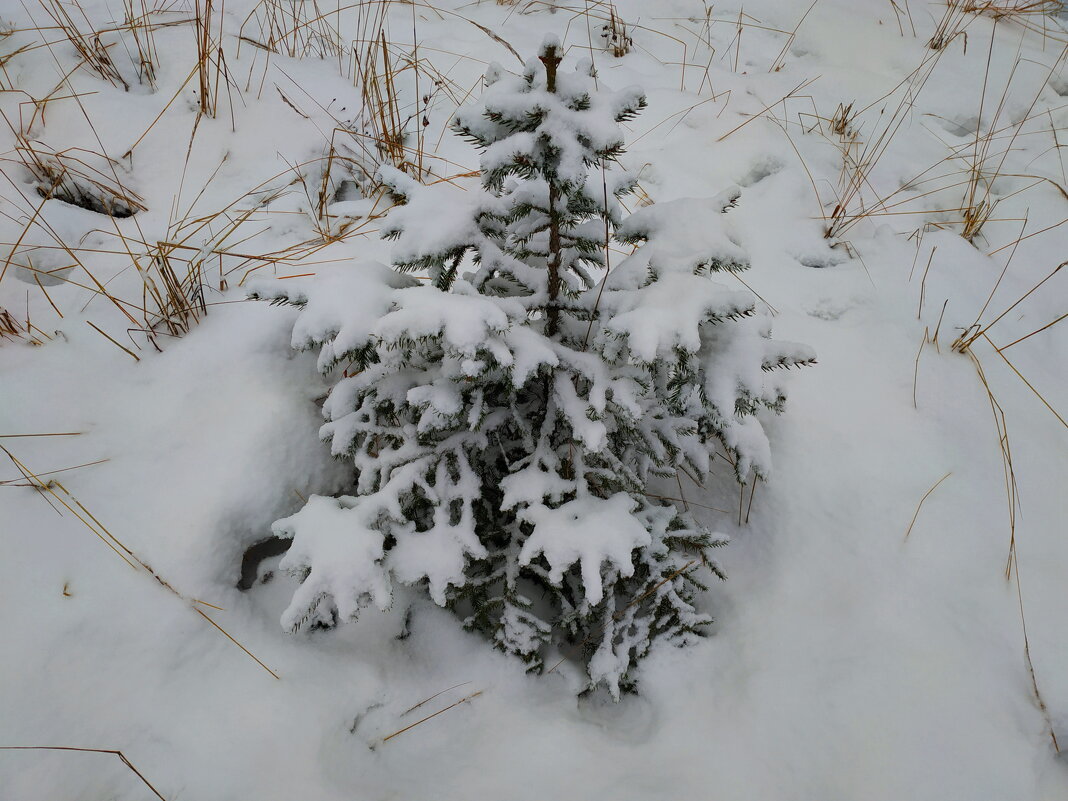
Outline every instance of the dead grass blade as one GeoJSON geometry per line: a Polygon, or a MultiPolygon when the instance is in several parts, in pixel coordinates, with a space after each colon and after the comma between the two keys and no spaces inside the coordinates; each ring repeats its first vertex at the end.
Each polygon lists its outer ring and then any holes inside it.
{"type": "Polygon", "coordinates": [[[1048,708],[1040,691],[1030,651],[1030,646],[1022,595],[1022,589],[1017,558],[1014,564],[1013,571],[1016,581],[1016,585],[1024,645],[1024,653],[1035,700],[1045,722],[1051,741],[1056,753],[1060,753],[1059,745],[1048,708]]]}
{"type": "MultiPolygon", "coordinates": [[[[38,478],[44,476],[53,475],[103,463],[110,461],[109,459],[105,458],[65,468],[37,473],[38,478]]],[[[25,483],[16,483],[19,479],[0,481],[0,486],[36,487],[33,483],[23,482],[25,483]]]]}
{"type": "MultiPolygon", "coordinates": [[[[980,326],[979,319],[987,309],[1001,280],[1000,276],[989,297],[977,316],[976,322],[971,325],[953,344],[952,349],[958,352],[966,352],[979,337],[986,335],[990,328],[1002,319],[1013,309],[1053,277],[1063,268],[1068,265],[1068,260],[1057,265],[1053,271],[1008,307],[992,321],[984,326],[980,326]]],[[[1007,269],[1008,263],[1002,273],[1002,278],[1007,269]]]]}
{"type": "Polygon", "coordinates": [[[936,490],[939,485],[952,475],[952,472],[950,471],[937,481],[921,498],[916,508],[915,512],[905,533],[904,540],[907,540],[917,519],[923,504],[930,495],[936,490]]]}
{"type": "Polygon", "coordinates": [[[140,358],[135,353],[124,346],[96,325],[93,322],[86,320],[87,324],[109,341],[132,357],[135,361],[139,362],[140,358]]]}
{"type": "Polygon", "coordinates": [[[120,750],[83,748],[62,746],[0,746],[0,750],[39,750],[96,753],[114,755],[131,771],[135,774],[142,783],[161,801],[168,801],[147,779],[120,750]]]}
{"type": "Polygon", "coordinates": [[[983,336],[999,356],[1043,404],[1054,416],[1062,425],[1068,428],[1068,422],[1053,407],[1045,398],[1023,375],[1002,352],[1002,350],[997,348],[989,338],[984,334],[983,336]]]}
{"type": "Polygon", "coordinates": [[[1006,580],[1010,577],[1015,554],[1015,530],[1016,516],[1020,505],[1019,492],[1014,469],[1011,446],[1008,433],[1006,416],[988,381],[980,361],[970,348],[966,353],[971,358],[988,398],[997,431],[1003,469],[1010,533],[1010,537],[1005,574],[1006,580]]]}
{"type": "Polygon", "coordinates": [[[755,120],[760,118],[769,110],[793,97],[797,96],[801,91],[809,86],[817,80],[819,76],[808,79],[799,84],[782,97],[767,105],[759,112],[751,116],[742,123],[716,139],[716,143],[723,141],[755,120]]]}
{"type": "Polygon", "coordinates": [[[79,436],[84,434],[84,432],[50,432],[46,433],[12,434],[0,434],[0,439],[11,438],[38,437],[67,436],[79,436]]]}
{"type": "Polygon", "coordinates": [[[466,681],[454,685],[436,693],[410,707],[401,713],[400,716],[403,717],[441,695],[459,687],[472,683],[470,681],[466,681]]]}
{"type": "Polygon", "coordinates": [[[479,690],[438,711],[431,714],[383,738],[381,742],[384,743],[451,709],[468,702],[477,697],[483,694],[484,690],[479,690]]]}

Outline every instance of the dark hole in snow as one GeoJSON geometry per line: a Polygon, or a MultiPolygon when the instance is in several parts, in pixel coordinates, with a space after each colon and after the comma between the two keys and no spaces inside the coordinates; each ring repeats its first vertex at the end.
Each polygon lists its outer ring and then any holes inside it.
{"type": "Polygon", "coordinates": [[[346,179],[341,181],[334,196],[334,202],[338,202],[353,201],[362,199],[363,195],[356,181],[352,179],[346,179]]]}
{"type": "Polygon", "coordinates": [[[86,210],[116,218],[127,218],[132,216],[140,209],[134,209],[128,204],[117,198],[109,198],[97,195],[79,188],[72,189],[63,187],[58,187],[51,190],[39,185],[37,192],[42,198],[57,200],[86,210]]]}
{"type": "Polygon", "coordinates": [[[254,544],[247,549],[242,557],[241,574],[237,587],[242,591],[246,591],[252,588],[256,582],[260,564],[267,559],[285,553],[291,545],[292,540],[275,537],[270,537],[254,544]]]}
{"type": "Polygon", "coordinates": [[[395,639],[401,641],[405,640],[411,635],[412,607],[409,605],[406,609],[401,630],[396,636],[395,639]]]}

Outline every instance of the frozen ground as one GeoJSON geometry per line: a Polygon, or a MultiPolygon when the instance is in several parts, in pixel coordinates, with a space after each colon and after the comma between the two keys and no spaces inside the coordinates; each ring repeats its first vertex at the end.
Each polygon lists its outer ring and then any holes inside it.
{"type": "MultiPolygon", "coordinates": [[[[15,31],[0,41],[5,180],[0,191],[0,304],[23,329],[0,344],[0,445],[34,474],[107,460],[39,479],[61,481],[40,494],[5,454],[0,489],[0,745],[120,749],[166,799],[281,799],[1014,799],[1068,799],[1068,763],[1050,737],[1068,747],[1068,565],[1066,329],[1056,325],[1020,340],[1064,315],[1068,280],[1063,270],[1013,306],[1066,258],[1068,103],[1064,30],[1042,16],[960,15],[963,33],[938,52],[926,46],[947,8],[914,0],[753,0],[740,7],[680,0],[618,2],[634,46],[622,59],[599,49],[602,4],[515,3],[363,4],[327,16],[349,42],[384,21],[396,53],[411,53],[414,28],[422,71],[397,76],[405,119],[415,98],[430,94],[421,149],[443,194],[462,192],[477,155],[443,128],[491,59],[518,68],[507,46],[529,55],[547,31],[594,58],[607,85],[642,84],[651,106],[632,126],[626,163],[653,201],[712,196],[735,184],[742,189],[732,223],[754,263],[745,280],[773,309],[776,336],[813,345],[821,363],[793,376],[787,414],[770,420],[775,476],[742,503],[731,479],[683,490],[733,542],[720,556],[729,577],[703,600],[718,622],[705,643],[648,661],[639,698],[576,700],[572,666],[532,678],[428,602],[416,602],[406,639],[403,605],[329,632],[290,636],[278,625],[295,580],[282,575],[238,591],[242,552],[310,493],[330,494],[346,479],[316,439],[322,386],[311,355],[289,350],[293,311],[246,301],[242,279],[347,270],[357,260],[390,257],[374,217],[350,220],[346,235],[308,254],[255,259],[340,230],[346,219],[319,220],[315,197],[333,129],[360,115],[347,59],[271,56],[236,37],[253,0],[226,3],[222,43],[234,86],[220,90],[217,119],[198,119],[191,0],[156,15],[156,90],[138,83],[129,32],[102,35],[129,92],[88,70],[39,4],[5,4],[0,15],[15,31]],[[134,331],[147,303],[130,257],[159,242],[185,243],[180,259],[202,259],[208,313],[182,337],[134,331]],[[13,132],[83,158],[139,194],[147,210],[120,220],[36,195],[13,132]],[[995,208],[971,243],[961,237],[969,166],[979,162],[995,208]],[[857,192],[842,198],[843,151],[854,160],[880,155],[857,192]],[[92,530],[101,526],[178,591],[129,566],[92,530]],[[991,328],[962,355],[950,346],[975,321],[991,328]],[[206,613],[280,677],[274,678],[194,610],[206,613]],[[848,208],[835,239],[822,236],[839,200],[848,208]],[[837,106],[860,111],[845,129],[831,130],[837,106]],[[383,743],[384,737],[476,693],[480,694],[383,743]],[[279,194],[253,211],[252,192],[279,194]],[[113,169],[87,151],[115,157],[113,169]]],[[[144,799],[152,792],[114,757],[92,753],[0,750],[0,800],[144,799]]],[[[120,0],[86,0],[85,14],[99,30],[124,13],[120,0]]],[[[341,194],[335,214],[368,215],[368,204],[341,194]]]]}

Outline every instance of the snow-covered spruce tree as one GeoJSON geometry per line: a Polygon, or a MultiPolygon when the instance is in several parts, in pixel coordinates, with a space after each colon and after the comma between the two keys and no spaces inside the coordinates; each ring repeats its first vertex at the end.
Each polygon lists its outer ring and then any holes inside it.
{"type": "Polygon", "coordinates": [[[746,255],[723,234],[724,201],[679,201],[642,210],[625,220],[617,198],[631,192],[633,181],[612,168],[624,145],[620,126],[646,105],[639,89],[611,92],[597,86],[589,63],[561,73],[561,47],[550,37],[520,77],[491,66],[481,103],[457,116],[455,129],[482,149],[482,190],[463,193],[445,185],[424,188],[395,170],[381,175],[405,203],[387,217],[386,236],[395,239],[395,272],[380,265],[358,265],[340,287],[324,283],[262,293],[303,306],[293,338],[297,347],[320,346],[320,368],[350,365],[327,399],[322,434],[336,455],[353,459],[358,476],[354,496],[312,498],[302,511],[275,524],[275,532],[294,541],[282,565],[304,578],[282,622],[291,629],[330,617],[353,618],[363,604],[390,605],[393,583],[424,584],[433,600],[462,614],[466,625],[539,670],[550,641],[584,658],[591,688],[603,683],[615,697],[634,686],[634,665],[656,646],[688,644],[711,620],[693,606],[698,567],[720,574],[706,551],[725,542],[672,505],[647,494],[653,476],[672,477],[683,468],[702,478],[720,445],[742,479],[768,472],[767,441],[754,414],[760,407],[780,411],[785,395],[769,371],[814,360],[808,348],[774,343],[750,293],[726,288],[708,274],[745,269],[746,255]],[[604,277],[607,234],[641,247],[604,277]]]}

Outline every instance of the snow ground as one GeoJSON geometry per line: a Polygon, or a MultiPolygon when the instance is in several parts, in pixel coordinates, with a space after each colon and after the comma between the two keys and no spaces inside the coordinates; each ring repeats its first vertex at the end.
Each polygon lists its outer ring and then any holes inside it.
{"type": "MultiPolygon", "coordinates": [[[[1063,315],[1068,279],[1061,271],[1003,317],[971,348],[1004,415],[1018,495],[1013,580],[1004,579],[1011,530],[998,428],[975,362],[949,346],[977,318],[989,324],[1065,259],[1067,80],[1063,67],[1064,30],[977,15],[941,55],[852,208],[899,190],[892,211],[858,220],[831,249],[819,217],[832,211],[843,155],[827,124],[837,105],[856,101],[859,142],[875,142],[898,106],[901,81],[920,65],[944,6],[914,1],[818,0],[791,38],[809,3],[755,0],[739,7],[678,0],[617,2],[636,46],[621,60],[596,50],[601,79],[612,86],[643,85],[651,107],[633,124],[625,161],[654,201],[713,196],[734,184],[742,189],[732,223],[754,266],[744,279],[775,311],[776,336],[813,345],[821,363],[794,376],[786,414],[768,421],[776,473],[757,490],[747,525],[737,525],[738,489],[729,481],[684,491],[734,541],[720,556],[729,577],[704,599],[718,623],[704,644],[650,659],[638,698],[577,700],[571,665],[531,678],[428,602],[417,602],[405,640],[402,604],[333,631],[289,636],[277,624],[295,580],[279,575],[245,593],[236,588],[242,552],[311,493],[331,494],[346,478],[316,439],[322,385],[312,355],[289,350],[293,311],[245,301],[240,259],[211,260],[213,307],[184,338],[160,337],[160,354],[91,285],[87,269],[117,298],[141,303],[140,281],[114,235],[169,242],[168,221],[216,212],[266,182],[285,186],[290,166],[320,158],[336,121],[352,118],[360,96],[331,60],[265,57],[234,38],[254,1],[226,3],[224,48],[237,88],[217,119],[198,123],[188,75],[196,54],[188,23],[157,30],[158,90],[141,88],[119,45],[112,52],[133,87],[126,93],[80,68],[35,118],[26,98],[48,96],[78,59],[62,38],[36,4],[3,6],[16,32],[0,42],[0,58],[45,36],[54,46],[27,49],[4,63],[0,111],[50,146],[126,153],[176,93],[178,98],[118,168],[149,210],[120,221],[35,196],[6,129],[0,242],[9,267],[0,283],[0,306],[54,336],[41,347],[5,340],[0,356],[0,443],[35,473],[106,459],[56,476],[90,514],[182,594],[223,608],[200,607],[281,677],[277,680],[145,571],[131,569],[69,511],[17,482],[0,486],[0,744],[120,749],[167,799],[671,798],[692,799],[1066,799],[1068,761],[1053,750],[1050,729],[1068,746],[1068,560],[1065,428],[1052,411],[1068,409],[1068,341],[1054,326],[1004,351],[1034,393],[995,351],[1063,315]],[[990,148],[997,211],[972,244],[958,236],[964,159],[946,160],[954,147],[966,153],[976,122],[998,131],[990,148]],[[37,266],[64,267],[61,240],[85,262],[44,292],[18,264],[30,246],[37,266]],[[1037,704],[1024,650],[1021,597],[1034,672],[1047,712],[1037,704]],[[479,691],[479,695],[384,743],[383,737],[479,691]],[[140,356],[137,362],[86,324],[90,321],[140,356]],[[78,436],[9,438],[43,432],[85,432],[78,436]],[[219,293],[217,270],[233,270],[219,293]]],[[[390,4],[389,38],[410,48],[414,16],[420,54],[465,94],[492,59],[515,69],[516,59],[480,25],[527,55],[549,31],[579,52],[589,48],[588,18],[566,4],[390,4]]],[[[135,776],[109,755],[0,750],[0,800],[151,798],[135,776]]],[[[247,220],[224,244],[233,251],[262,254],[316,236],[300,185],[247,220]]],[[[472,150],[443,130],[456,104],[441,90],[428,111],[427,156],[437,177],[464,175],[478,164],[472,150]]],[[[389,258],[370,221],[362,234],[275,267],[275,275],[344,270],[356,261],[389,258]]],[[[98,28],[122,13],[119,2],[82,3],[98,28]]],[[[180,2],[165,19],[190,15],[180,2]]],[[[9,463],[0,480],[20,479],[9,463]]]]}

